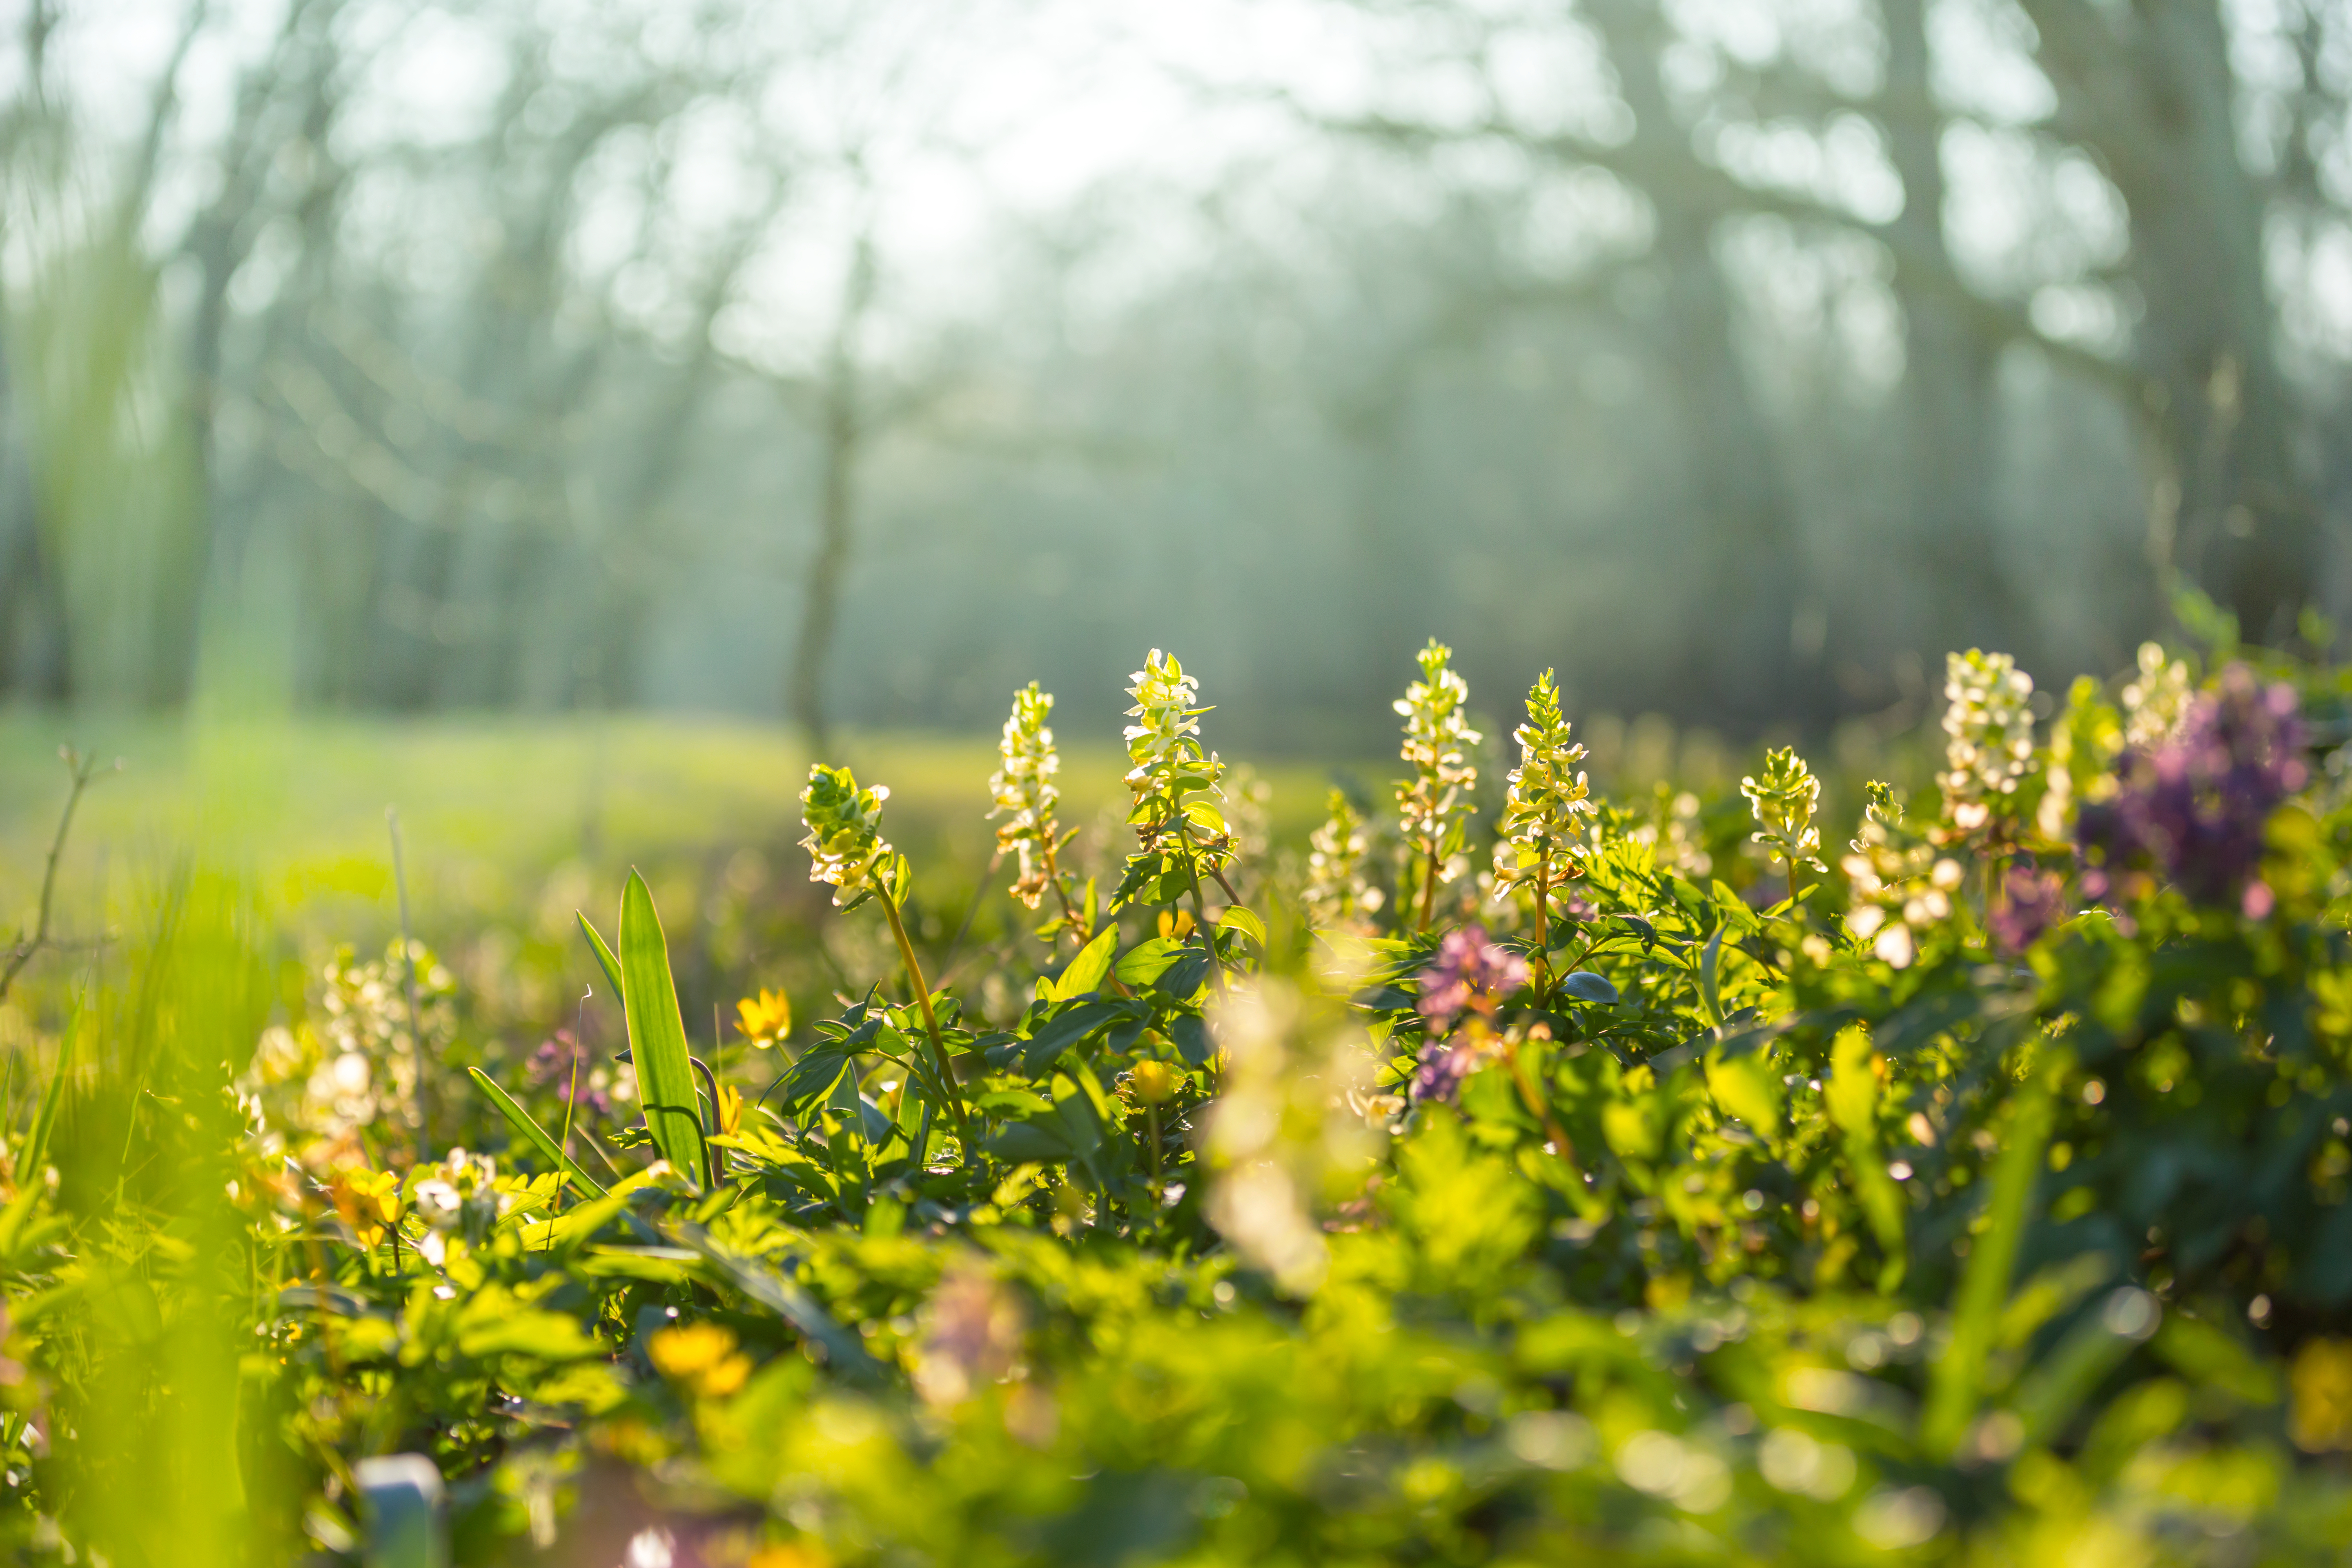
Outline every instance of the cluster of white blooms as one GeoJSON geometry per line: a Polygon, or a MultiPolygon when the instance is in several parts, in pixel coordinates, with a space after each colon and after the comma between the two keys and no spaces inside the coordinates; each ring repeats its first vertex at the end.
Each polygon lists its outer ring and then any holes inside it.
{"type": "Polygon", "coordinates": [[[1937,775],[1949,819],[1960,829],[1971,831],[1985,826],[2001,797],[2013,795],[2033,762],[2032,679],[2009,656],[1973,649],[1948,656],[1947,709],[1942,726],[1947,735],[1947,770],[1937,775]]]}
{"type": "Polygon", "coordinates": [[[1135,703],[1126,712],[1136,721],[1122,731],[1131,766],[1125,782],[1138,796],[1161,793],[1184,773],[1201,774],[1204,781],[1199,787],[1213,790],[1223,766],[1200,746],[1198,716],[1208,710],[1198,705],[1198,679],[1186,675],[1179,659],[1157,648],[1150,651],[1143,669],[1131,673],[1129,693],[1135,703]]]}
{"type": "Polygon", "coordinates": [[[1814,823],[1821,784],[1792,747],[1768,751],[1762,777],[1745,776],[1740,785],[1759,826],[1751,841],[1764,846],[1792,872],[1801,865],[1825,869],[1818,857],[1822,838],[1814,823]]]}
{"type": "Polygon", "coordinates": [[[1423,676],[1392,706],[1407,721],[1401,755],[1414,770],[1412,777],[1397,784],[1401,834],[1406,845],[1426,859],[1431,879],[1423,897],[1468,868],[1462,852],[1477,774],[1465,752],[1482,738],[1466,721],[1467,683],[1448,667],[1452,650],[1432,639],[1417,657],[1423,676]]]}
{"type": "Polygon", "coordinates": [[[1339,788],[1329,792],[1328,820],[1311,835],[1304,900],[1311,923],[1322,929],[1348,929],[1360,926],[1382,906],[1383,893],[1366,880],[1361,869],[1370,846],[1366,821],[1339,788]]]}
{"type": "Polygon", "coordinates": [[[2186,659],[2168,659],[2160,645],[2150,640],[2137,648],[2136,678],[2122,689],[2126,743],[2140,751],[2151,750],[2170,736],[2188,711],[2191,694],[2190,672],[2186,659]]]}
{"type": "Polygon", "coordinates": [[[835,885],[836,905],[876,880],[877,870],[895,851],[879,834],[880,811],[890,792],[886,785],[860,789],[849,769],[814,764],[801,796],[807,836],[801,844],[812,856],[811,879],[835,885]]]}
{"type": "Polygon", "coordinates": [[[1964,879],[1960,863],[1948,858],[1936,858],[1931,848],[1921,845],[1901,850],[1881,843],[1843,858],[1842,865],[1851,879],[1852,904],[1845,922],[1854,938],[1871,942],[1874,954],[1898,969],[1907,967],[1918,951],[1915,934],[1952,917],[1952,895],[1964,879]]]}
{"type": "Polygon", "coordinates": [[[1037,909],[1055,875],[1059,841],[1055,815],[1060,793],[1055,782],[1060,764],[1053,733],[1046,722],[1055,700],[1033,681],[1015,694],[1013,709],[1004,724],[1000,743],[1001,766],[989,782],[993,804],[991,818],[1010,813],[1010,819],[997,830],[998,851],[1016,854],[1019,872],[1011,892],[1028,908],[1037,909]]]}
{"type": "MultiPolygon", "coordinates": [[[[359,961],[350,946],[339,947],[321,969],[315,1016],[265,1029],[238,1088],[260,1123],[307,1162],[320,1164],[357,1154],[360,1131],[387,1121],[405,1121],[415,1100],[416,1054],[411,1044],[405,990],[407,962],[395,937],[382,960],[359,961]]],[[[455,978],[421,943],[415,944],[417,1011],[426,1058],[436,1060],[453,1034],[455,978]]]]}

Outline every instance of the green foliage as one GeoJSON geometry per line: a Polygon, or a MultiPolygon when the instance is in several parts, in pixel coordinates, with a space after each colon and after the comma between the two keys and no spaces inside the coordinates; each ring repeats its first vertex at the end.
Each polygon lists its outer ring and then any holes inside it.
{"type": "Polygon", "coordinates": [[[670,968],[666,936],[644,879],[633,871],[625,889],[619,921],[622,993],[632,1056],[642,1093],[646,1124],[655,1146],[677,1171],[695,1179],[705,1171],[703,1119],[698,1110],[698,1091],[670,968]]]}
{"type": "MultiPolygon", "coordinates": [[[[707,1563],[1402,1561],[2319,1563],[2352,1548],[2352,799],[2322,767],[2258,824],[2258,899],[2195,899],[2155,872],[2094,897],[2057,855],[2077,811],[2116,796],[2124,711],[2098,684],[2071,695],[1977,827],[1949,816],[1910,831],[1892,790],[1873,786],[1851,855],[1793,901],[1741,855],[1738,797],[1692,811],[1679,846],[1648,810],[1591,799],[1548,681],[1534,692],[1500,847],[1576,836],[1576,879],[1546,921],[1557,978],[1520,973],[1521,942],[1364,896],[1362,820],[1337,798],[1305,890],[1251,867],[1220,817],[1190,678],[1159,655],[1139,678],[1132,750],[1144,880],[1074,947],[1038,949],[1013,915],[979,984],[958,960],[962,932],[924,924],[872,790],[820,767],[805,798],[810,847],[877,962],[742,1084],[714,1069],[701,1111],[667,941],[643,879],[628,879],[614,958],[572,952],[617,970],[645,1125],[573,1126],[580,1062],[528,1081],[451,1037],[438,1112],[466,1146],[415,1163],[355,1089],[390,1005],[347,960],[273,985],[267,938],[230,888],[188,880],[106,979],[0,1016],[39,1028],[0,1172],[0,1459],[16,1476],[0,1531],[25,1561],[274,1561],[361,1554],[356,1460],[421,1454],[446,1479],[452,1554],[467,1564],[620,1553],[636,1531],[707,1563]],[[1223,872],[1261,876],[1266,913],[1200,896],[1223,872]],[[2020,864],[2061,890],[2030,926],[2020,864]]],[[[1760,832],[1790,865],[1818,847],[1817,781],[1780,752],[1745,787],[1760,832]]],[[[1415,701],[1459,703],[1440,651],[1415,701]]],[[[2297,674],[2315,707],[2340,677],[2297,674]]]]}

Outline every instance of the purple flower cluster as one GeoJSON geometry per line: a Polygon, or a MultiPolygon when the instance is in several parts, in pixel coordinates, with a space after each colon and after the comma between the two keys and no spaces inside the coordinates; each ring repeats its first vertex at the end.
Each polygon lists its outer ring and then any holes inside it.
{"type": "Polygon", "coordinates": [[[1525,961],[1515,952],[1490,942],[1484,927],[1474,923],[1450,931],[1443,938],[1433,963],[1422,973],[1418,1008],[1432,1037],[1448,1033],[1465,1010],[1490,1017],[1502,1001],[1526,984],[1528,972],[1525,961]]]}
{"type": "Polygon", "coordinates": [[[1987,921],[2000,951],[2014,956],[2065,916],[2064,883],[2057,872],[2020,865],[2008,868],[2001,881],[2000,897],[1987,921]]]}
{"type": "Polygon", "coordinates": [[[1434,962],[1423,973],[1418,1007],[1431,1039],[1422,1049],[1410,1091],[1414,1100],[1451,1100],[1485,1052],[1485,1041],[1475,1034],[1450,1041],[1445,1038],[1465,1013],[1490,1019],[1504,1000],[1528,984],[1528,969],[1521,956],[1490,941],[1484,927],[1474,924],[1448,932],[1442,941],[1434,962]]]}
{"type": "Polygon", "coordinates": [[[608,1117],[612,1111],[608,1094],[595,1078],[593,1060],[586,1047],[578,1042],[569,1029],[560,1029],[533,1053],[526,1066],[527,1081],[534,1088],[552,1089],[560,1099],[570,1099],[577,1083],[580,1108],[597,1117],[608,1117]]]}
{"type": "Polygon", "coordinates": [[[2164,877],[2200,905],[2239,905],[2257,915],[2269,908],[2269,889],[2255,879],[2268,817],[2307,779],[2295,692],[2284,683],[2264,689],[2244,666],[2233,666],[2222,673],[2216,690],[2200,698],[2173,738],[2151,751],[2128,750],[2116,766],[2117,794],[2082,808],[2076,836],[2085,861],[2084,891],[2095,900],[2120,894],[2130,873],[2144,870],[2164,877]]]}
{"type": "Polygon", "coordinates": [[[1436,1100],[1453,1102],[1461,1086],[1484,1054],[1484,1041],[1468,1037],[1450,1041],[1433,1041],[1423,1046],[1410,1088],[1411,1098],[1416,1101],[1436,1100]]]}

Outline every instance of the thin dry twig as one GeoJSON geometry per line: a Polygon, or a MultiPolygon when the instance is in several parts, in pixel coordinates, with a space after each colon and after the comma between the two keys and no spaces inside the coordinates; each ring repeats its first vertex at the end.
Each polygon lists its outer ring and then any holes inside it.
{"type": "MultiPolygon", "coordinates": [[[[37,954],[45,949],[65,946],[49,936],[58,865],[79,800],[101,772],[95,758],[83,755],[69,746],[61,746],[58,752],[72,776],[69,792],[47,851],[35,928],[29,937],[23,936],[6,951],[5,966],[0,969],[0,1000],[5,1000],[16,980],[37,954]]],[[[119,757],[106,772],[119,771],[123,764],[119,757]]]]}

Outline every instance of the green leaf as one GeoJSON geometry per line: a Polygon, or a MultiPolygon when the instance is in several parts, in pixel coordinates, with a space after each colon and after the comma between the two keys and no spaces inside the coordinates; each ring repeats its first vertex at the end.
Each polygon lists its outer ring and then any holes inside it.
{"type": "Polygon", "coordinates": [[[58,1059],[25,1142],[16,1156],[16,1167],[27,1190],[42,1185],[39,1177],[46,1156],[47,1147],[71,1067],[79,1018],[79,1006],[60,1037],[58,1059]]]}
{"type": "Polygon", "coordinates": [[[1220,928],[1236,931],[1248,937],[1263,951],[1267,947],[1267,936],[1264,924],[1253,911],[1239,904],[1228,908],[1219,919],[1220,928]]]}
{"type": "Polygon", "coordinates": [[[796,1115],[807,1103],[829,1094],[851,1060],[851,1053],[839,1042],[824,1042],[810,1048],[794,1063],[781,1086],[782,1101],[796,1115]]]}
{"type": "Polygon", "coordinates": [[[1603,976],[1594,972],[1580,970],[1571,973],[1563,979],[1560,989],[1567,994],[1590,1003],[1612,1004],[1619,1000],[1619,993],[1614,984],[1603,976]]]}
{"type": "Polygon", "coordinates": [[[2086,1312],[2019,1387],[2015,1405],[2028,1442],[2042,1446],[2054,1439],[2112,1371],[2155,1331],[2164,1315],[2155,1296],[2127,1284],[2112,1292],[2097,1311],[2086,1312]]]}
{"type": "Polygon", "coordinates": [[[1110,973],[1118,933],[1115,925],[1106,927],[1075,956],[1058,977],[1046,988],[1045,1000],[1063,1001],[1097,990],[1110,973]]]}
{"type": "Polygon", "coordinates": [[[1699,967],[1699,982],[1701,995],[1708,1023],[1720,1027],[1722,1021],[1719,990],[1719,963],[1725,928],[1718,924],[1703,949],[1699,967]]]}
{"type": "Polygon", "coordinates": [[[998,1127],[985,1141],[990,1154],[1008,1164],[1060,1163],[1072,1157],[1072,1152],[1057,1122],[1047,1117],[1031,1121],[1012,1121],[998,1127]]]}
{"type": "Polygon", "coordinates": [[[1120,956],[1112,973],[1122,983],[1133,987],[1149,986],[1178,960],[1184,949],[1184,940],[1171,936],[1154,936],[1138,944],[1120,956]]]}
{"type": "Polygon", "coordinates": [[[1180,1058],[1192,1068],[1204,1068],[1213,1058],[1214,1047],[1207,1034],[1204,1021],[1199,1014],[1178,1014],[1168,1022],[1167,1032],[1177,1047],[1180,1058]]]}
{"type": "Polygon", "coordinates": [[[595,955],[614,997],[618,999],[623,997],[624,989],[620,966],[611,951],[583,912],[574,911],[581,929],[595,955]]]}
{"type": "Polygon", "coordinates": [[[846,1331],[805,1290],[761,1263],[740,1257],[719,1246],[699,1225],[682,1221],[674,1228],[674,1237],[714,1264],[746,1298],[773,1312],[824,1352],[827,1363],[837,1373],[862,1384],[879,1381],[880,1369],[855,1334],[846,1331]]]}
{"type": "Polygon", "coordinates": [[[1858,1024],[1844,1030],[1832,1042],[1832,1073],[1824,1084],[1823,1098],[1832,1120],[1843,1131],[1851,1181],[1881,1247],[1887,1255],[1890,1276],[1885,1288],[1891,1288],[1900,1275],[1899,1261],[1904,1258],[1905,1199],[1885,1168],[1875,1126],[1881,1089],[1870,1034],[1858,1024]]]}
{"type": "Polygon", "coordinates": [[[1118,1000],[1108,999],[1078,1004],[1040,1026],[1034,1035],[1019,1047],[1023,1071],[1034,1077],[1052,1065],[1065,1051],[1108,1027],[1116,1019],[1132,1016],[1138,1005],[1118,1000]]]}
{"type": "Polygon", "coordinates": [[[564,1153],[558,1142],[538,1125],[528,1110],[492,1080],[478,1067],[467,1067],[467,1071],[508,1121],[510,1127],[574,1185],[591,1196],[604,1196],[605,1189],[564,1153]]]}
{"type": "Polygon", "coordinates": [[[633,870],[624,893],[620,922],[622,991],[629,1038],[648,1130],[664,1158],[690,1180],[699,1180],[704,1173],[703,1133],[692,1067],[667,952],[666,938],[649,891],[641,876],[633,870]]]}
{"type": "Polygon", "coordinates": [[[1780,1084],[1754,1054],[1732,1058],[1716,1057],[1707,1063],[1706,1075],[1709,1089],[1718,1105],[1768,1140],[1778,1135],[1780,1121],[1780,1084]]]}
{"type": "Polygon", "coordinates": [[[1984,1228],[1973,1237],[1952,1319],[1949,1347],[1932,1366],[1921,1431],[1922,1445],[1930,1456],[1940,1458],[1955,1454],[1977,1412],[1988,1355],[1997,1332],[2055,1113],[2046,1081],[2038,1077],[2017,1092],[1990,1181],[1984,1228]]]}

